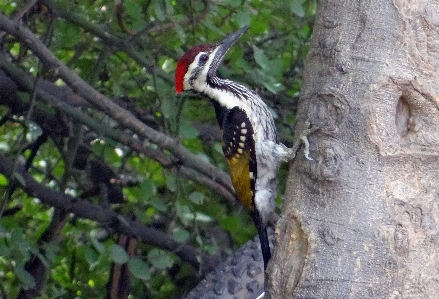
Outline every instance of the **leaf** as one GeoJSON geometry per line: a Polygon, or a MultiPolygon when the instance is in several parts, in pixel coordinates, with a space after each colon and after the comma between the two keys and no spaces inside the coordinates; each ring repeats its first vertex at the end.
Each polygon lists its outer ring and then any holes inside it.
{"type": "Polygon", "coordinates": [[[184,242],[188,239],[190,235],[188,231],[183,229],[178,229],[173,232],[172,239],[178,242],[184,242]]]}
{"type": "Polygon", "coordinates": [[[159,269],[165,269],[171,267],[173,264],[172,260],[168,253],[165,252],[161,250],[156,249],[152,249],[148,254],[148,259],[152,264],[155,267],[159,269]]]}
{"type": "Polygon", "coordinates": [[[124,13],[128,15],[130,17],[135,20],[141,20],[142,18],[142,8],[136,1],[132,0],[125,0],[124,3],[124,13]]]}
{"type": "Polygon", "coordinates": [[[263,85],[271,92],[275,94],[280,91],[284,90],[286,88],[281,83],[274,81],[271,81],[267,82],[263,82],[263,85]]]}
{"type": "Polygon", "coordinates": [[[20,229],[15,229],[11,232],[10,239],[10,245],[11,249],[16,249],[21,255],[24,259],[28,259],[30,256],[30,246],[29,242],[25,239],[23,237],[23,231],[20,229]]]}
{"type": "Polygon", "coordinates": [[[86,261],[91,265],[92,265],[98,261],[99,256],[96,250],[95,250],[91,247],[86,247],[85,250],[84,256],[86,261]]]}
{"type": "Polygon", "coordinates": [[[263,69],[267,69],[269,65],[269,60],[265,54],[264,51],[255,46],[253,46],[255,60],[259,66],[263,69]]]}
{"type": "Polygon", "coordinates": [[[293,13],[300,17],[304,17],[305,13],[303,6],[304,0],[291,0],[290,3],[290,8],[293,13]]]}
{"type": "Polygon", "coordinates": [[[25,92],[17,92],[17,93],[22,101],[26,103],[29,103],[30,101],[30,97],[29,93],[25,92]]]}
{"type": "Polygon", "coordinates": [[[154,10],[157,17],[160,21],[164,21],[165,19],[165,13],[162,6],[162,1],[156,0],[155,0],[153,4],[154,10]]]}
{"type": "Polygon", "coordinates": [[[179,134],[181,138],[188,139],[196,138],[197,137],[199,133],[197,129],[193,126],[193,125],[184,123],[180,125],[180,130],[179,134]]]}
{"type": "Polygon", "coordinates": [[[225,1],[227,5],[230,5],[232,7],[240,7],[238,6],[242,5],[242,1],[238,0],[229,0],[225,1]]]}
{"type": "Polygon", "coordinates": [[[197,212],[195,216],[195,220],[197,221],[204,222],[211,222],[212,220],[213,219],[209,216],[203,213],[197,212]]]}
{"type": "Polygon", "coordinates": [[[129,259],[129,257],[124,248],[116,244],[114,244],[110,246],[109,251],[110,256],[114,262],[119,263],[117,264],[122,264],[126,263],[129,259]]]}
{"type": "Polygon", "coordinates": [[[148,201],[154,193],[154,189],[155,185],[153,181],[148,179],[147,179],[140,184],[140,191],[142,195],[142,199],[146,201],[148,201]]]}
{"type": "Polygon", "coordinates": [[[13,175],[14,177],[14,178],[18,180],[20,184],[24,187],[26,186],[26,183],[24,178],[20,173],[16,172],[15,171],[13,175]]]}
{"type": "MultiPolygon", "coordinates": [[[[175,121],[175,119],[177,111],[177,104],[176,99],[177,98],[166,95],[163,89],[168,90],[169,90],[168,86],[164,87],[158,87],[158,93],[163,95],[160,97],[162,98],[161,105],[161,111],[164,117],[170,121],[175,121]]],[[[161,80],[157,80],[158,83],[161,80]]]]}
{"type": "Polygon", "coordinates": [[[251,14],[249,9],[247,8],[249,7],[245,7],[244,9],[237,13],[236,12],[235,19],[237,23],[238,23],[239,27],[243,27],[249,24],[251,19],[251,14]]]}
{"type": "Polygon", "coordinates": [[[64,48],[68,48],[72,47],[77,44],[83,35],[82,31],[77,28],[79,27],[74,26],[71,24],[67,22],[59,20],[56,21],[56,26],[57,30],[55,31],[56,41],[58,45],[64,48]]]}
{"type": "Polygon", "coordinates": [[[186,43],[186,31],[179,25],[177,24],[179,23],[175,23],[174,30],[176,31],[177,35],[178,36],[180,40],[183,44],[186,43]]]}
{"type": "Polygon", "coordinates": [[[129,259],[128,263],[128,267],[131,273],[136,277],[142,280],[149,280],[150,278],[150,270],[147,264],[142,260],[138,258],[134,257],[129,259]]]}
{"type": "Polygon", "coordinates": [[[154,197],[149,202],[151,205],[153,207],[159,211],[162,212],[166,212],[168,209],[168,207],[160,198],[154,197]]]}
{"type": "Polygon", "coordinates": [[[169,191],[174,192],[177,190],[177,179],[175,175],[170,174],[166,176],[166,185],[169,191]]]}
{"type": "Polygon", "coordinates": [[[3,259],[8,259],[11,253],[11,251],[7,244],[5,243],[3,238],[1,239],[0,240],[0,249],[1,255],[3,259]]]}
{"type": "Polygon", "coordinates": [[[189,225],[190,222],[194,220],[195,216],[194,214],[188,206],[180,203],[178,200],[175,205],[175,207],[177,214],[181,220],[184,225],[189,225]]]}
{"type": "Polygon", "coordinates": [[[105,250],[105,248],[103,244],[99,242],[96,238],[92,238],[91,240],[92,244],[96,250],[100,253],[103,253],[105,250]]]}
{"type": "Polygon", "coordinates": [[[233,234],[236,233],[236,228],[241,226],[242,224],[236,216],[225,216],[221,219],[220,223],[221,227],[229,232],[233,234]]]}
{"type": "Polygon", "coordinates": [[[189,196],[189,198],[193,203],[197,204],[201,204],[203,202],[204,198],[204,194],[203,194],[199,192],[192,192],[189,196]]]}
{"type": "Polygon", "coordinates": [[[166,0],[165,2],[164,0],[165,5],[165,9],[167,14],[169,15],[173,15],[174,13],[174,8],[170,0],[166,0]]]}
{"type": "Polygon", "coordinates": [[[30,250],[34,255],[38,257],[43,265],[47,268],[51,267],[50,266],[49,262],[48,261],[44,255],[36,248],[31,248],[31,250],[30,250]]]}
{"type": "Polygon", "coordinates": [[[27,289],[31,288],[35,286],[35,281],[32,275],[24,269],[24,265],[18,262],[14,268],[14,273],[21,282],[23,284],[23,288],[26,289],[27,289]]]}
{"type": "Polygon", "coordinates": [[[223,154],[223,151],[221,143],[217,142],[216,141],[213,145],[213,148],[217,153],[222,154],[223,154]]]}

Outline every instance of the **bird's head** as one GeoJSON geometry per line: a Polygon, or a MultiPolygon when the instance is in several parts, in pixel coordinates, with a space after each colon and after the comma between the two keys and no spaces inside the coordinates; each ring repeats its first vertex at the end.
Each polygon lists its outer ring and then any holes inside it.
{"type": "Polygon", "coordinates": [[[183,55],[178,62],[175,74],[175,88],[177,94],[185,90],[192,90],[202,92],[206,87],[210,78],[216,77],[216,72],[219,66],[227,52],[236,41],[241,37],[244,32],[248,30],[249,26],[246,26],[224,38],[220,43],[212,45],[199,45],[192,48],[183,55]]]}

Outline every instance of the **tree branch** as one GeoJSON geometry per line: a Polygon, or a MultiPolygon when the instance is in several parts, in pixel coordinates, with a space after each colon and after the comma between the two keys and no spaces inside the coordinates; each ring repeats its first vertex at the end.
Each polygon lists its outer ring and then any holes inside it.
{"type": "MultiPolygon", "coordinates": [[[[71,104],[81,106],[88,103],[71,91],[67,90],[60,91],[61,87],[53,86],[50,82],[42,81],[37,87],[37,97],[43,101],[59,109],[88,127],[91,130],[102,136],[113,140],[121,144],[129,147],[135,151],[159,162],[163,167],[168,168],[175,167],[176,163],[172,157],[164,154],[162,151],[145,146],[131,135],[116,129],[111,128],[96,121],[79,110],[71,106],[71,104]]],[[[8,95],[12,100],[7,100],[2,97],[3,103],[11,108],[16,107],[20,107],[20,111],[26,109],[25,105],[20,103],[19,98],[15,93],[18,87],[23,91],[31,92],[33,88],[32,80],[27,74],[20,70],[0,54],[0,67],[7,73],[9,77],[0,75],[0,86],[2,90],[7,91],[8,95]]],[[[180,168],[180,172],[184,178],[200,183],[215,191],[227,200],[228,206],[234,206],[236,203],[235,193],[221,184],[204,175],[192,170],[190,166],[183,162],[180,168]]],[[[43,109],[37,110],[44,114],[40,118],[45,122],[54,117],[53,115],[48,115],[43,109]]],[[[44,126],[40,121],[35,120],[42,127],[44,126]]]]}
{"type": "Polygon", "coordinates": [[[219,169],[201,159],[196,155],[187,150],[181,143],[170,137],[147,126],[136,118],[128,111],[120,107],[104,95],[97,91],[80,78],[77,74],[73,72],[57,58],[53,54],[32,32],[9,19],[4,15],[0,13],[0,28],[13,35],[25,44],[47,67],[52,69],[76,92],[95,107],[115,120],[121,125],[131,130],[137,134],[166,149],[176,156],[181,162],[203,174],[220,184],[231,192],[234,192],[228,175],[219,169]]]}
{"type": "Polygon", "coordinates": [[[160,68],[153,64],[149,58],[143,53],[139,53],[133,46],[133,45],[121,38],[119,38],[99,26],[90,23],[90,21],[80,15],[66,11],[61,7],[52,1],[48,0],[39,0],[44,4],[56,15],[81,28],[88,32],[89,32],[98,37],[108,46],[112,49],[125,52],[140,65],[141,65],[148,69],[150,73],[155,73],[167,82],[174,82],[173,76],[165,72],[160,68]]]}
{"type": "Polygon", "coordinates": [[[76,199],[66,194],[48,188],[35,181],[29,173],[25,172],[22,165],[16,167],[14,172],[13,162],[4,155],[0,153],[0,173],[9,178],[12,178],[18,175],[23,178],[24,185],[21,186],[28,195],[37,198],[43,203],[69,213],[72,213],[79,217],[95,221],[104,226],[108,226],[117,232],[128,236],[140,238],[143,241],[154,246],[173,252],[183,260],[198,269],[200,268],[200,263],[198,259],[200,256],[204,266],[205,265],[209,267],[216,264],[217,258],[203,254],[193,247],[187,244],[175,242],[162,232],[142,225],[136,222],[127,219],[110,209],[98,205],[94,205],[86,201],[76,199]]]}

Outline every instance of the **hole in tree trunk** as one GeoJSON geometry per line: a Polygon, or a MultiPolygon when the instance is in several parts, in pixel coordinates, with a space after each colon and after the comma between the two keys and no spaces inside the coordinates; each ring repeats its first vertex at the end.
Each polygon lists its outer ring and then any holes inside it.
{"type": "Polygon", "coordinates": [[[402,137],[406,136],[409,131],[409,127],[408,127],[410,116],[410,107],[407,101],[404,97],[400,97],[396,107],[395,122],[396,127],[398,134],[402,137]]]}

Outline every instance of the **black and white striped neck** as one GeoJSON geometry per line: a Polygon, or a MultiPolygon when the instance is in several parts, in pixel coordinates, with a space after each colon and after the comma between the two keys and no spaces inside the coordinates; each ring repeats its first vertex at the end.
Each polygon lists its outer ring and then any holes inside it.
{"type": "Polygon", "coordinates": [[[202,92],[214,101],[218,103],[223,107],[227,109],[231,109],[236,106],[240,106],[245,103],[252,100],[261,101],[258,95],[253,91],[241,84],[227,79],[222,79],[216,76],[215,77],[207,78],[206,83],[202,92]]]}

